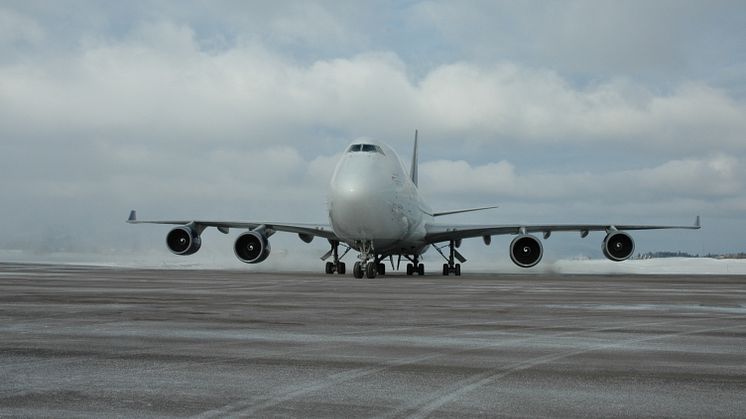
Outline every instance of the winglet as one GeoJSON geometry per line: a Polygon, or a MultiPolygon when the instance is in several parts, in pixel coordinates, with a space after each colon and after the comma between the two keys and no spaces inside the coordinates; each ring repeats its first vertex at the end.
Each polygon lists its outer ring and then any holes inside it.
{"type": "Polygon", "coordinates": [[[411,179],[415,186],[419,185],[418,184],[418,130],[416,129],[415,131],[414,146],[413,150],[412,161],[410,169],[410,175],[411,179]]]}
{"type": "Polygon", "coordinates": [[[131,210],[129,217],[127,221],[128,223],[135,222],[136,220],[136,210],[131,210]]]}
{"type": "Polygon", "coordinates": [[[700,216],[698,214],[696,217],[695,224],[694,226],[699,229],[700,228],[701,228],[700,216]]]}

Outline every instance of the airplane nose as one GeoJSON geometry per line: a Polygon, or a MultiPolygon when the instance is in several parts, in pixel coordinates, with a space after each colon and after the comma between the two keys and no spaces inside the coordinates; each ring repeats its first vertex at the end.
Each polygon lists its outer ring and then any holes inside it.
{"type": "Polygon", "coordinates": [[[376,201],[376,193],[363,185],[354,183],[343,183],[334,188],[332,196],[332,201],[333,209],[340,214],[347,214],[361,218],[365,219],[368,212],[370,212],[376,201]]]}
{"type": "Polygon", "coordinates": [[[363,237],[372,237],[386,222],[380,218],[391,211],[386,210],[386,200],[383,191],[369,183],[346,181],[334,185],[330,198],[330,218],[335,229],[348,236],[363,237]]]}

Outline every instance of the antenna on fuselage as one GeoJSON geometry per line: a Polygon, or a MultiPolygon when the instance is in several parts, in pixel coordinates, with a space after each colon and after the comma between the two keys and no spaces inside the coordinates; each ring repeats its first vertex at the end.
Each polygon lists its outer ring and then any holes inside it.
{"type": "Polygon", "coordinates": [[[419,185],[418,184],[418,129],[415,130],[414,145],[412,159],[410,170],[410,175],[411,179],[415,186],[419,185]]]}

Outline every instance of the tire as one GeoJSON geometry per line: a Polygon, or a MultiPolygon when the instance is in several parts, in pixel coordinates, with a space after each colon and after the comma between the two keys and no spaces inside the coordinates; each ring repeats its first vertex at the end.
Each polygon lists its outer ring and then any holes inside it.
{"type": "Polygon", "coordinates": [[[455,267],[455,275],[457,276],[461,276],[461,266],[460,264],[456,264],[455,267]]]}
{"type": "Polygon", "coordinates": [[[372,279],[376,277],[377,271],[377,264],[373,263],[368,263],[366,266],[366,277],[370,279],[372,279]]]}
{"type": "Polygon", "coordinates": [[[325,273],[328,274],[333,274],[334,272],[334,264],[331,262],[326,262],[325,267],[325,273]]]}
{"type": "Polygon", "coordinates": [[[425,271],[424,266],[424,264],[420,263],[418,266],[418,267],[417,271],[420,276],[424,276],[425,271]]]}
{"type": "Polygon", "coordinates": [[[385,264],[383,263],[379,263],[377,266],[377,271],[378,275],[385,275],[385,264]]]}
{"type": "Polygon", "coordinates": [[[346,266],[344,262],[339,262],[337,266],[337,273],[341,275],[344,275],[346,272],[346,266]]]}
{"type": "Polygon", "coordinates": [[[448,264],[443,264],[443,276],[448,276],[449,274],[449,268],[448,264]]]}
{"type": "Polygon", "coordinates": [[[406,274],[409,276],[412,276],[414,271],[414,266],[410,263],[408,263],[407,266],[406,270],[406,274]]]}
{"type": "Polygon", "coordinates": [[[363,273],[364,275],[360,262],[355,262],[355,263],[353,267],[353,276],[358,279],[363,278],[363,273]]]}

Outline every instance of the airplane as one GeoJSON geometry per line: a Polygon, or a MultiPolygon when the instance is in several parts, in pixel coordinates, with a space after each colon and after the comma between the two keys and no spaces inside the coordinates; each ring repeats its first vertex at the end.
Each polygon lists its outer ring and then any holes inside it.
{"type": "Polygon", "coordinates": [[[406,274],[423,276],[425,272],[421,257],[431,246],[446,260],[441,269],[443,275],[461,275],[461,264],[467,260],[457,249],[464,239],[481,237],[487,246],[494,235],[515,235],[509,246],[510,259],[519,267],[532,268],[542,260],[543,243],[531,233],[541,233],[545,241],[554,232],[579,232],[584,239],[593,230],[607,233],[601,245],[604,256],[610,260],[620,262],[632,256],[635,246],[634,241],[627,231],[665,229],[700,229],[700,216],[696,217],[694,225],[678,226],[601,224],[547,224],[539,225],[517,224],[472,225],[439,223],[435,220],[448,215],[498,208],[492,206],[435,212],[424,201],[418,190],[418,140],[416,131],[409,173],[405,170],[403,161],[392,148],[381,142],[367,139],[354,141],[348,146],[335,167],[328,191],[328,224],[311,224],[241,221],[182,220],[139,221],[133,209],[126,223],[177,225],[166,236],[167,248],[176,255],[192,255],[201,248],[201,235],[206,228],[213,227],[227,235],[230,229],[246,230],[237,237],[234,244],[234,255],[242,262],[250,264],[260,263],[269,257],[271,250],[269,239],[275,232],[296,233],[302,241],[309,243],[316,237],[328,240],[331,248],[321,259],[325,264],[325,274],[346,274],[346,264],[340,260],[351,250],[358,252],[358,259],[353,266],[353,277],[358,278],[373,278],[386,273],[385,258],[390,259],[392,269],[399,269],[402,258],[407,259],[406,274]],[[340,246],[347,248],[340,256],[340,246]],[[399,260],[394,268],[394,256],[399,260]]]}

